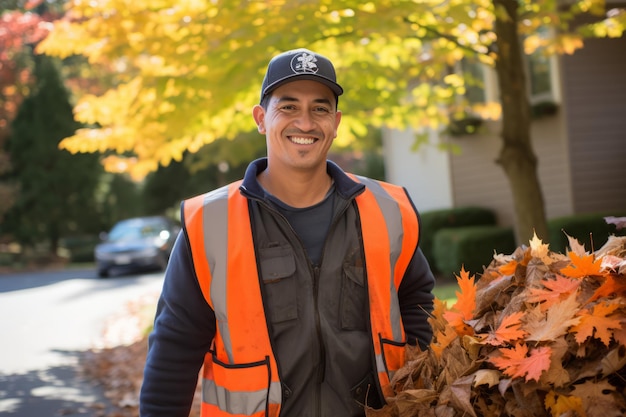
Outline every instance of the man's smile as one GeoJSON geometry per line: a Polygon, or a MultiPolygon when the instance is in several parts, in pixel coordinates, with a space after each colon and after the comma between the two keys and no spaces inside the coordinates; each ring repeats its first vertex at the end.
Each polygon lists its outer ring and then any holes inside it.
{"type": "Polygon", "coordinates": [[[303,145],[308,145],[313,144],[316,140],[317,142],[317,138],[309,137],[289,136],[288,135],[288,139],[293,143],[303,145]]]}

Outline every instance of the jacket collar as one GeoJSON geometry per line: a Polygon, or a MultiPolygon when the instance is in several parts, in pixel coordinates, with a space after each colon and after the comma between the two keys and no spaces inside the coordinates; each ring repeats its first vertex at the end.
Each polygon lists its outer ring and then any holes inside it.
{"type": "MultiPolygon", "coordinates": [[[[341,168],[329,159],[327,162],[327,171],[334,181],[336,189],[340,196],[347,200],[353,198],[365,190],[365,186],[349,177],[341,168]]],[[[257,179],[258,174],[267,168],[267,158],[260,158],[250,163],[245,173],[242,185],[240,186],[240,190],[247,196],[260,199],[264,199],[265,192],[257,179]]]]}

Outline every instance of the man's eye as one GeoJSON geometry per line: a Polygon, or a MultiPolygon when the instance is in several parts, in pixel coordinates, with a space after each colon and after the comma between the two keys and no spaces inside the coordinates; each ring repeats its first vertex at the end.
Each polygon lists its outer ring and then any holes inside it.
{"type": "Polygon", "coordinates": [[[328,108],[324,107],[319,107],[314,110],[318,112],[322,112],[327,113],[331,111],[328,108]]]}

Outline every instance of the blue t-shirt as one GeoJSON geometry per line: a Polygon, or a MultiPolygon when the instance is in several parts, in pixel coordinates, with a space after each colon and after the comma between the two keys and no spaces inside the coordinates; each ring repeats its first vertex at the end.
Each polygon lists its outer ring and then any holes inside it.
{"type": "Polygon", "coordinates": [[[335,191],[335,187],[333,183],[324,199],[320,202],[312,206],[303,208],[294,208],[284,203],[274,196],[266,192],[268,198],[288,221],[302,242],[313,265],[319,265],[326,236],[332,220],[335,191]]]}

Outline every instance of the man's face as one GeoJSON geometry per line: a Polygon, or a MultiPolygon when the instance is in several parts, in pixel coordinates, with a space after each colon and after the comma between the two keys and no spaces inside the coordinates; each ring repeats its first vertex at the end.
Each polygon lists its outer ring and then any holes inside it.
{"type": "Polygon", "coordinates": [[[327,87],[319,82],[307,80],[288,82],[274,90],[265,111],[261,106],[255,106],[253,113],[259,132],[266,135],[268,159],[272,169],[278,168],[283,172],[290,170],[310,170],[323,165],[325,169],[328,150],[337,134],[337,129],[341,119],[341,114],[336,108],[336,98],[333,92],[327,87]]]}

